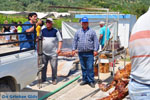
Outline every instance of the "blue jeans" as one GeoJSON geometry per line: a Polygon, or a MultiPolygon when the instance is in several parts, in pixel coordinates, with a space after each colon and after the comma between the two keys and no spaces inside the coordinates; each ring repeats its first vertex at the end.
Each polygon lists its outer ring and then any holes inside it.
{"type": "Polygon", "coordinates": [[[89,83],[94,83],[94,65],[93,67],[94,62],[94,58],[93,51],[89,52],[79,52],[79,56],[82,72],[82,80],[89,83]]]}
{"type": "Polygon", "coordinates": [[[132,79],[131,79],[128,86],[130,99],[133,100],[150,100],[150,85],[142,84],[137,82],[132,79]]]}

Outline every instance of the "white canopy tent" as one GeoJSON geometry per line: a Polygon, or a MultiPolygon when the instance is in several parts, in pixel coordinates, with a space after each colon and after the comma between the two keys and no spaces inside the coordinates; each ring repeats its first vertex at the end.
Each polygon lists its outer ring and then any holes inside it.
{"type": "MultiPolygon", "coordinates": [[[[70,16],[70,13],[62,12],[61,13],[57,12],[36,12],[38,16],[38,18],[42,19],[43,18],[44,18],[49,15],[52,15],[56,18],[63,16],[70,16]]],[[[27,14],[31,12],[28,11],[22,11],[24,12],[20,11],[0,11],[1,14],[27,14]]],[[[33,10],[33,12],[34,12],[34,11],[33,10]]]]}
{"type": "MultiPolygon", "coordinates": [[[[74,35],[77,30],[81,28],[81,24],[76,22],[62,22],[62,33],[63,39],[70,39],[74,38],[74,35]]],[[[99,22],[90,22],[89,25],[90,29],[91,28],[96,32],[97,36],[98,38],[100,34],[100,32],[99,34],[100,30],[99,22]]],[[[116,31],[117,27],[116,29],[117,25],[117,23],[115,22],[111,23],[109,23],[108,26],[110,29],[111,33],[116,33],[117,29],[116,31]]],[[[115,38],[117,38],[116,35],[115,38]]]]}

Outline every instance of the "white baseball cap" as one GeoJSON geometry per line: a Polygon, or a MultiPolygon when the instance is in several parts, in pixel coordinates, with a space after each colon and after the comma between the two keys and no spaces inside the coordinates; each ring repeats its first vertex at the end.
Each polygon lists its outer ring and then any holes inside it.
{"type": "Polygon", "coordinates": [[[52,18],[48,18],[47,17],[46,22],[49,21],[53,22],[53,19],[52,18]]]}
{"type": "Polygon", "coordinates": [[[98,23],[104,25],[106,23],[103,21],[101,21],[98,23]]]}

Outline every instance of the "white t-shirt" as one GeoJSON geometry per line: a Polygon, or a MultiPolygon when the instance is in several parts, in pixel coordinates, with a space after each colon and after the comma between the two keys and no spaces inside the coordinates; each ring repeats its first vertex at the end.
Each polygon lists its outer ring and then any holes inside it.
{"type": "Polygon", "coordinates": [[[150,84],[150,9],[138,19],[133,28],[132,31],[129,44],[129,50],[131,58],[132,64],[131,73],[130,77],[141,83],[148,84],[150,84]]]}
{"type": "Polygon", "coordinates": [[[56,50],[57,52],[58,42],[63,40],[62,39],[62,38],[60,33],[57,29],[53,28],[50,30],[47,29],[47,28],[43,28],[45,29],[42,29],[43,45],[43,52],[45,55],[52,56],[57,56],[56,50]]]}

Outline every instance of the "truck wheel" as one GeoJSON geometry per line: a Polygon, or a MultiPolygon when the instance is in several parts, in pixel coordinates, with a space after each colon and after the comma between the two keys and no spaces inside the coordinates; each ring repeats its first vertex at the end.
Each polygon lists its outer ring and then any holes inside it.
{"type": "Polygon", "coordinates": [[[11,92],[12,91],[8,85],[4,84],[0,84],[0,92],[11,92]]]}

